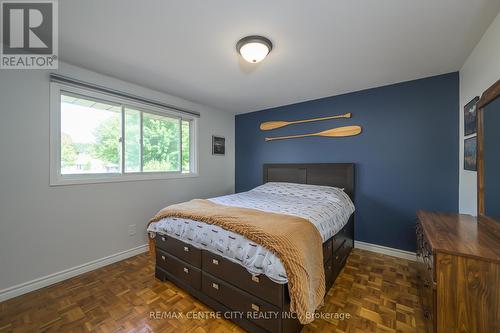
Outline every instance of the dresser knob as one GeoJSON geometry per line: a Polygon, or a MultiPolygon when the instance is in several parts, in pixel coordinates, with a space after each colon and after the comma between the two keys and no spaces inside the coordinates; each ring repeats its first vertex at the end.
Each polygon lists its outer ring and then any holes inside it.
{"type": "Polygon", "coordinates": [[[166,259],[167,258],[163,255],[162,254],[161,259],[165,261],[166,259]]]}
{"type": "Polygon", "coordinates": [[[189,269],[188,268],[184,268],[183,271],[187,274],[189,274],[189,269]]]}
{"type": "Polygon", "coordinates": [[[215,265],[219,265],[219,261],[216,259],[212,259],[212,263],[215,265]]]}
{"type": "Polygon", "coordinates": [[[260,278],[258,276],[252,275],[252,281],[258,283],[260,282],[260,278]]]}
{"type": "Polygon", "coordinates": [[[212,287],[217,290],[219,290],[219,285],[216,283],[212,283],[212,287]]]}
{"type": "Polygon", "coordinates": [[[252,310],[256,311],[260,311],[260,307],[257,305],[252,303],[251,306],[252,310]]]}
{"type": "Polygon", "coordinates": [[[165,237],[161,237],[162,242],[163,241],[166,241],[166,238],[165,237]]]}
{"type": "Polygon", "coordinates": [[[189,252],[189,247],[186,246],[182,249],[184,249],[184,252],[189,252]]]}

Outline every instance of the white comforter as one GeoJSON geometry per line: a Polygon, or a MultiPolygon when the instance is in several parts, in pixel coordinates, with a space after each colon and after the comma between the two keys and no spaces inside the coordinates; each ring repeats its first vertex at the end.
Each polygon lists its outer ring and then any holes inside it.
{"type": "MultiPolygon", "coordinates": [[[[264,211],[298,216],[307,219],[317,227],[324,241],[336,234],[348,221],[354,210],[354,205],[348,196],[342,189],[331,187],[289,183],[274,183],[270,182],[260,186],[251,191],[209,199],[213,202],[218,204],[256,209],[264,211]]],[[[196,247],[208,250],[245,267],[250,273],[255,275],[264,274],[277,283],[286,284],[288,280],[282,263],[272,252],[238,234],[228,231],[216,226],[193,220],[169,217],[152,224],[147,228],[153,238],[156,233],[165,234],[183,241],[196,247]]]]}

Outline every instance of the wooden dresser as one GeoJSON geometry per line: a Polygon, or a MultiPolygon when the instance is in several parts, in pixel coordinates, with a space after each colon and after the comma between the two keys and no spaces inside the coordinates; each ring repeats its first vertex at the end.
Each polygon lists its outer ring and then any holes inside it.
{"type": "Polygon", "coordinates": [[[457,332],[500,333],[500,222],[484,217],[475,218],[468,215],[434,213],[419,211],[417,215],[417,224],[416,229],[419,291],[424,310],[424,315],[428,332],[450,333],[457,332]]]}

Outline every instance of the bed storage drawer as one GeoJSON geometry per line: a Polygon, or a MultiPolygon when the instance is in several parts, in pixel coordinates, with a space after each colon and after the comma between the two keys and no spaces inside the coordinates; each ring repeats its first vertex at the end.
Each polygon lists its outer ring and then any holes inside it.
{"type": "Polygon", "coordinates": [[[181,281],[198,290],[201,288],[201,270],[189,264],[184,262],[165,252],[157,248],[156,255],[156,263],[158,266],[174,276],[181,281]]]}
{"type": "Polygon", "coordinates": [[[165,250],[167,249],[167,242],[169,238],[169,237],[165,235],[157,234],[155,238],[154,237],[155,242],[155,246],[160,249],[165,250]]]}
{"type": "Polygon", "coordinates": [[[328,291],[333,284],[334,280],[334,275],[333,258],[330,257],[324,264],[325,274],[325,281],[326,291],[328,291]]]}
{"type": "Polygon", "coordinates": [[[274,305],[281,306],[283,299],[285,285],[275,283],[263,274],[257,276],[253,276],[241,265],[234,263],[218,255],[208,251],[204,250],[202,252],[202,267],[203,271],[207,272],[214,276],[234,285],[274,305]]]}
{"type": "Polygon", "coordinates": [[[223,281],[204,272],[203,271],[202,282],[202,291],[207,295],[234,311],[238,311],[243,312],[245,317],[252,322],[270,332],[280,332],[280,321],[271,319],[277,319],[281,313],[279,308],[272,305],[241,290],[223,281]],[[249,318],[248,313],[251,313],[253,316],[249,318]]]}
{"type": "Polygon", "coordinates": [[[332,238],[332,250],[335,252],[342,244],[346,240],[347,234],[346,236],[347,230],[347,229],[344,225],[344,228],[340,229],[340,231],[335,234],[332,238]]]}
{"type": "Polygon", "coordinates": [[[333,258],[333,264],[336,266],[342,265],[341,264],[344,258],[346,245],[345,240],[335,251],[334,249],[333,258]]]}
{"type": "Polygon", "coordinates": [[[184,261],[197,268],[201,268],[201,250],[191,245],[171,237],[164,235],[158,235],[156,242],[156,246],[170,254],[184,261]]]}
{"type": "Polygon", "coordinates": [[[348,240],[344,240],[340,246],[333,252],[332,262],[333,268],[332,281],[336,281],[335,280],[340,273],[342,269],[345,265],[347,261],[347,259],[352,249],[352,244],[353,243],[348,240]]]}
{"type": "Polygon", "coordinates": [[[323,258],[325,263],[331,258],[333,251],[333,237],[323,243],[323,258]]]}

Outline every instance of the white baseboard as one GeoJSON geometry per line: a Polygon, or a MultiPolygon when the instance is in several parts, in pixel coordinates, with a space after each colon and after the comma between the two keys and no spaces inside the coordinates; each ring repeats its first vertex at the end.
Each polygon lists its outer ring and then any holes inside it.
{"type": "Polygon", "coordinates": [[[20,284],[1,290],[0,291],[0,302],[16,297],[21,295],[53,284],[70,278],[102,267],[128,258],[145,252],[148,250],[148,245],[146,244],[102,258],[77,266],[55,273],[42,277],[20,284]]]}
{"type": "Polygon", "coordinates": [[[416,261],[416,253],[388,247],[383,246],[359,241],[355,241],[355,248],[357,248],[369,251],[383,254],[391,256],[405,259],[413,261],[416,261]]]}
{"type": "MultiPolygon", "coordinates": [[[[148,244],[146,244],[102,258],[77,266],[14,286],[0,290],[0,302],[10,299],[35,290],[40,289],[53,284],[70,278],[99,268],[128,258],[148,251],[148,244]]],[[[412,252],[396,249],[374,244],[359,241],[355,241],[355,248],[361,249],[374,252],[414,261],[416,260],[416,254],[412,252]]]]}

